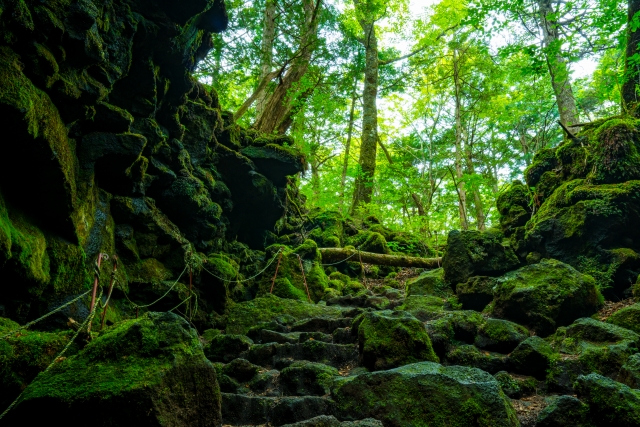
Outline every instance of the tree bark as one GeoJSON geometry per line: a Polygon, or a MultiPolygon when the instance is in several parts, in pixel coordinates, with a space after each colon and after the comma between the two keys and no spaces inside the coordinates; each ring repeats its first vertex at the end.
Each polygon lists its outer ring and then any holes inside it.
{"type": "Polygon", "coordinates": [[[554,12],[552,5],[552,0],[538,0],[538,4],[540,16],[540,25],[543,35],[543,46],[545,51],[545,55],[560,116],[560,120],[565,126],[569,127],[579,123],[579,119],[578,112],[570,81],[569,70],[566,62],[561,53],[561,42],[559,33],[557,20],[553,18],[554,12]]]}
{"type": "MultiPolygon", "coordinates": [[[[365,76],[363,96],[363,118],[361,142],[359,161],[360,170],[356,178],[351,213],[353,214],[360,205],[371,202],[373,191],[373,180],[375,173],[378,137],[377,114],[377,99],[379,66],[377,37],[375,31],[375,21],[364,12],[363,17],[359,22],[364,34],[363,42],[365,49],[365,76]]],[[[365,8],[361,0],[354,0],[356,8],[365,8]]]]}
{"type": "Polygon", "coordinates": [[[442,258],[423,258],[400,255],[389,255],[367,252],[357,251],[356,249],[334,248],[318,248],[322,256],[323,263],[334,263],[347,260],[347,258],[352,261],[359,261],[361,257],[363,263],[391,266],[404,267],[426,268],[431,269],[439,268],[442,262],[442,258]]]}
{"type": "Polygon", "coordinates": [[[354,80],[354,86],[351,101],[347,134],[347,139],[346,139],[341,180],[340,205],[340,212],[344,212],[346,184],[346,180],[349,162],[349,158],[355,117],[355,106],[357,98],[356,92],[357,82],[357,76],[354,80]]]}
{"type": "Polygon", "coordinates": [[[638,104],[638,87],[640,84],[640,61],[638,57],[640,53],[640,28],[633,28],[633,19],[640,10],[640,0],[628,0],[628,7],[627,42],[625,60],[624,82],[621,90],[623,110],[637,117],[640,113],[637,108],[638,104]]]}
{"type": "Polygon", "coordinates": [[[257,98],[256,109],[256,116],[260,116],[263,114],[267,98],[267,93],[264,89],[266,86],[275,76],[268,78],[272,72],[273,64],[273,49],[276,33],[276,27],[275,23],[277,0],[266,0],[263,27],[263,34],[261,48],[261,67],[260,82],[266,79],[266,84],[264,84],[257,98]]]}
{"type": "Polygon", "coordinates": [[[462,109],[462,91],[460,75],[460,58],[457,50],[453,49],[453,60],[454,70],[453,74],[455,94],[455,157],[455,164],[459,202],[458,207],[461,229],[468,230],[468,223],[466,213],[466,192],[464,187],[463,174],[463,150],[462,146],[463,140],[462,109]]]}
{"type": "Polygon", "coordinates": [[[300,82],[309,69],[311,57],[316,45],[319,15],[322,0],[303,0],[303,6],[305,14],[305,24],[301,32],[299,48],[291,62],[290,68],[284,73],[275,89],[265,102],[261,113],[257,118],[253,126],[258,130],[265,133],[284,133],[291,124],[291,117],[295,110],[290,91],[296,84],[300,82]]]}

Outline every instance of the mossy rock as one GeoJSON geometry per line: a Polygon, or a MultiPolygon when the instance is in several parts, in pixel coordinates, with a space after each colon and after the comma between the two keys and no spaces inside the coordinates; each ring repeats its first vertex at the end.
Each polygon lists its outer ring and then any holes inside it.
{"type": "Polygon", "coordinates": [[[530,193],[528,188],[519,181],[515,181],[499,194],[496,201],[496,206],[500,216],[500,225],[505,236],[510,236],[517,227],[524,226],[531,217],[531,208],[532,202],[530,193]]]}
{"type": "Polygon", "coordinates": [[[312,395],[322,396],[330,393],[330,386],[332,385],[334,378],[338,376],[338,369],[324,364],[305,361],[297,361],[281,371],[280,376],[280,383],[283,388],[283,392],[287,395],[299,396],[312,395]]]}
{"type": "Polygon", "coordinates": [[[616,377],[632,355],[638,352],[638,345],[640,341],[640,335],[626,329],[590,318],[582,318],[565,328],[559,328],[557,332],[548,339],[556,350],[568,356],[555,361],[547,375],[547,383],[553,388],[570,391],[576,378],[581,374],[596,373],[607,376],[616,377]]]}
{"type": "Polygon", "coordinates": [[[515,426],[519,425],[515,412],[495,379],[489,374],[478,369],[456,366],[445,367],[431,362],[420,362],[390,370],[363,374],[355,376],[339,379],[333,388],[332,394],[337,406],[338,416],[342,419],[358,419],[370,417],[380,420],[386,425],[433,427],[445,425],[459,427],[477,425],[500,427],[515,426]]]}
{"type": "Polygon", "coordinates": [[[227,333],[245,334],[253,327],[262,322],[269,322],[283,316],[289,316],[295,320],[321,316],[332,318],[338,318],[342,317],[343,309],[337,306],[325,306],[289,299],[280,298],[273,295],[268,294],[263,297],[259,297],[249,301],[238,303],[233,303],[229,305],[227,313],[222,320],[227,333]]]}
{"type": "Polygon", "coordinates": [[[503,234],[494,230],[489,230],[484,232],[476,231],[460,231],[454,230],[449,233],[447,243],[447,249],[443,258],[444,278],[454,289],[456,284],[465,282],[470,276],[481,275],[495,276],[519,266],[520,262],[509,244],[504,238],[503,234]]]}
{"type": "Polygon", "coordinates": [[[593,373],[588,375],[578,377],[575,388],[579,399],[589,405],[589,419],[597,426],[611,426],[630,427],[640,425],[640,391],[632,389],[625,385],[603,376],[593,373]]]}
{"type": "Polygon", "coordinates": [[[483,311],[488,304],[493,300],[493,289],[496,283],[496,279],[488,276],[473,276],[463,283],[458,283],[456,286],[456,294],[464,310],[468,310],[483,311]]]}
{"type": "Polygon", "coordinates": [[[525,171],[526,182],[529,187],[536,187],[541,178],[544,173],[551,171],[557,167],[558,163],[558,158],[557,160],[555,149],[545,148],[547,149],[542,149],[537,152],[530,166],[525,171]]]}
{"type": "Polygon", "coordinates": [[[628,118],[615,118],[605,122],[594,131],[592,137],[591,162],[594,166],[588,176],[596,183],[617,183],[640,179],[640,155],[638,151],[640,144],[640,135],[638,128],[639,120],[628,118]]]}
{"type": "Polygon", "coordinates": [[[620,370],[617,380],[622,383],[627,385],[632,388],[636,389],[640,389],[640,352],[630,356],[620,370]]]}
{"type": "Polygon", "coordinates": [[[452,295],[451,288],[444,282],[444,269],[442,268],[432,270],[428,270],[420,274],[418,277],[410,279],[406,282],[406,296],[421,295],[431,295],[446,298],[452,295]]]}
{"type": "Polygon", "coordinates": [[[239,357],[244,352],[250,349],[253,344],[252,340],[246,336],[234,334],[221,334],[216,336],[205,346],[204,351],[207,358],[213,362],[222,362],[227,363],[239,357]]]}
{"type": "Polygon", "coordinates": [[[190,328],[185,320],[171,313],[148,313],[139,319],[126,321],[105,330],[79,353],[59,362],[48,372],[39,376],[25,391],[20,402],[4,419],[7,425],[22,425],[39,420],[44,412],[51,419],[63,419],[81,425],[97,413],[101,414],[100,423],[116,425],[190,425],[217,426],[221,424],[220,395],[214,367],[204,356],[196,331],[190,328]]]}
{"type": "Polygon", "coordinates": [[[262,369],[258,366],[253,364],[246,360],[241,358],[238,358],[233,360],[229,363],[225,365],[221,368],[221,373],[229,376],[241,382],[245,382],[250,380],[262,369]]]}
{"type": "Polygon", "coordinates": [[[626,307],[612,314],[607,320],[607,322],[630,330],[640,334],[640,303],[637,303],[631,306],[626,307]]]}
{"type": "Polygon", "coordinates": [[[538,336],[534,336],[528,338],[520,343],[510,355],[510,361],[513,367],[514,372],[525,375],[529,375],[541,380],[545,378],[547,371],[552,365],[555,360],[559,358],[558,354],[548,342],[538,336]]]}
{"type": "Polygon", "coordinates": [[[580,273],[572,267],[557,260],[544,260],[537,264],[530,265],[508,273],[496,280],[492,313],[495,317],[507,319],[525,326],[541,336],[546,336],[554,332],[557,327],[568,325],[576,319],[594,314],[601,304],[601,297],[592,277],[580,273]]]}
{"type": "Polygon", "coordinates": [[[267,269],[258,285],[260,294],[273,293],[282,298],[297,299],[297,300],[318,302],[323,298],[326,289],[330,287],[329,280],[321,264],[322,259],[315,240],[307,239],[303,244],[294,249],[280,245],[274,245],[267,248],[267,256],[274,256],[280,249],[279,262],[275,262],[267,269]],[[276,268],[278,269],[276,282],[272,293],[271,287],[273,279],[276,275],[276,268]]]}
{"type": "Polygon", "coordinates": [[[476,368],[492,374],[493,374],[510,368],[508,357],[502,354],[494,353],[486,351],[482,351],[473,345],[463,344],[450,349],[446,356],[446,363],[450,365],[458,365],[476,368]]]}
{"type": "Polygon", "coordinates": [[[395,309],[397,310],[404,311],[409,313],[421,321],[427,321],[436,319],[442,317],[445,307],[446,301],[442,298],[431,296],[414,295],[406,297],[403,304],[395,309]]]}
{"type": "Polygon", "coordinates": [[[507,396],[513,399],[517,399],[535,393],[538,387],[538,382],[535,378],[529,377],[515,377],[505,371],[501,371],[494,374],[494,376],[499,383],[502,390],[507,396]]]}
{"type": "Polygon", "coordinates": [[[433,351],[429,337],[422,323],[407,312],[385,310],[387,311],[364,313],[363,318],[358,327],[358,345],[362,364],[370,370],[382,370],[420,361],[438,361],[438,358],[433,351]]]}
{"type": "Polygon", "coordinates": [[[426,329],[436,353],[441,359],[447,353],[452,345],[469,344],[473,344],[476,338],[479,328],[484,324],[486,320],[481,314],[474,311],[452,311],[450,312],[444,312],[440,319],[426,322],[426,329]]]}
{"type": "Polygon", "coordinates": [[[315,209],[309,215],[310,226],[315,227],[309,234],[309,238],[314,240],[319,246],[324,248],[335,247],[341,247],[344,239],[344,218],[340,212],[315,209]]]}
{"type": "Polygon", "coordinates": [[[485,323],[478,328],[478,333],[474,342],[475,346],[481,349],[507,354],[514,350],[518,345],[522,341],[529,337],[529,331],[524,327],[515,323],[499,319],[487,319],[485,323]]]}
{"type": "Polygon", "coordinates": [[[592,426],[589,415],[589,406],[573,396],[551,396],[546,399],[547,405],[538,415],[536,422],[536,427],[588,427],[592,426]]]}
{"type": "Polygon", "coordinates": [[[384,254],[389,254],[390,252],[386,239],[382,234],[371,231],[359,231],[356,235],[349,237],[346,241],[346,243],[362,251],[384,254]]]}

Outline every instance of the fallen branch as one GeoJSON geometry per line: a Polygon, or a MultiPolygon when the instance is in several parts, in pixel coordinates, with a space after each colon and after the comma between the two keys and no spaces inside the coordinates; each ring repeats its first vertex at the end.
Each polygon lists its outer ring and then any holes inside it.
{"type": "Polygon", "coordinates": [[[402,255],[389,255],[367,252],[357,251],[356,249],[334,248],[319,248],[324,263],[338,262],[354,256],[359,255],[364,263],[379,265],[421,268],[434,269],[438,268],[442,261],[441,257],[435,258],[425,258],[413,257],[402,255]]]}

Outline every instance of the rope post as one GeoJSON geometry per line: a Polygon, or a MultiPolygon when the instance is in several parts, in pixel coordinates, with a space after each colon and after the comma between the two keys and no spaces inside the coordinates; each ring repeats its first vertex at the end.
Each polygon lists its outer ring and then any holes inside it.
{"type": "Polygon", "coordinates": [[[272,280],[272,286],[271,284],[270,294],[272,294],[274,287],[275,282],[278,272],[278,271],[282,256],[282,252],[280,249],[280,252],[277,265],[276,268],[275,273],[272,280]]]}
{"type": "Polygon", "coordinates": [[[362,261],[361,254],[360,250],[358,250],[359,260],[361,267],[362,275],[363,279],[363,283],[366,288],[367,286],[365,270],[364,266],[362,261]]]}
{"type": "Polygon", "coordinates": [[[107,297],[101,318],[101,326],[100,330],[102,330],[104,327],[109,301],[112,293],[116,278],[117,266],[118,259],[117,255],[114,255],[113,268],[107,297]]]}
{"type": "MultiPolygon", "coordinates": [[[[92,297],[90,307],[90,312],[93,312],[95,307],[97,290],[99,282],[100,274],[100,268],[103,255],[102,253],[99,253],[94,269],[95,278],[92,293],[92,297]]],[[[91,323],[88,324],[87,332],[91,332],[91,323]]]]}
{"type": "Polygon", "coordinates": [[[193,273],[191,265],[189,267],[189,295],[188,306],[189,318],[193,318],[192,302],[191,298],[193,285],[192,281],[193,277],[193,273]]]}
{"type": "Polygon", "coordinates": [[[302,274],[305,287],[309,302],[311,303],[311,300],[309,290],[307,283],[306,278],[304,271],[302,260],[300,256],[301,255],[297,255],[299,262],[302,274]]]}

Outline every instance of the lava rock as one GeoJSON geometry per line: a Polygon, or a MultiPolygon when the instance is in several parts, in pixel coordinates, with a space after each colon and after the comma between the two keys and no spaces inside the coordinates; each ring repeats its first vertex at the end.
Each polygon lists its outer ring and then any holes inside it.
{"type": "Polygon", "coordinates": [[[612,314],[607,320],[607,322],[630,330],[640,334],[640,303],[635,304],[624,308],[612,314]]]}
{"type": "Polygon", "coordinates": [[[606,377],[593,373],[588,375],[578,377],[575,388],[579,399],[589,405],[589,417],[596,426],[603,426],[630,427],[640,425],[640,392],[606,377]]]}
{"type": "Polygon", "coordinates": [[[351,420],[369,417],[382,421],[384,425],[396,427],[418,425],[428,420],[431,425],[456,425],[467,426],[484,424],[498,427],[519,425],[515,412],[495,379],[489,374],[478,369],[459,366],[445,367],[433,362],[420,362],[389,370],[362,374],[337,380],[332,392],[337,408],[337,416],[342,419],[351,420]]]}
{"type": "Polygon", "coordinates": [[[636,389],[640,389],[640,353],[636,353],[628,358],[626,363],[622,367],[618,377],[618,381],[629,386],[630,387],[636,389]]]}
{"type": "Polygon", "coordinates": [[[509,359],[513,367],[514,372],[526,375],[530,375],[538,379],[544,379],[547,371],[557,357],[557,352],[552,348],[550,344],[543,339],[537,336],[533,336],[520,343],[510,355],[509,359]]]}
{"type": "Polygon", "coordinates": [[[331,385],[334,377],[338,376],[338,371],[336,368],[319,363],[303,361],[299,361],[282,370],[280,377],[283,393],[286,395],[294,395],[298,396],[311,395],[316,395],[321,396],[329,394],[331,385]]]}
{"type": "Polygon", "coordinates": [[[475,276],[469,278],[466,282],[457,284],[456,289],[456,293],[463,309],[468,310],[483,311],[488,304],[493,300],[493,288],[495,285],[495,278],[484,276],[475,276]]]}
{"type": "Polygon", "coordinates": [[[371,370],[377,370],[388,369],[406,364],[425,360],[438,362],[438,358],[433,351],[429,337],[423,324],[408,313],[387,311],[365,313],[361,322],[358,326],[358,345],[363,366],[371,370]]]}
{"type": "Polygon", "coordinates": [[[260,367],[251,363],[245,359],[239,358],[233,360],[222,368],[222,373],[229,376],[234,378],[241,382],[247,381],[253,378],[257,374],[260,369],[260,367]]]}
{"type": "Polygon", "coordinates": [[[536,422],[536,427],[588,427],[592,425],[589,418],[589,406],[583,403],[575,397],[564,395],[565,396],[551,397],[546,399],[550,402],[538,415],[536,422]]]}
{"type": "Polygon", "coordinates": [[[210,343],[206,345],[204,350],[207,357],[212,361],[229,362],[239,357],[240,354],[250,349],[254,342],[249,338],[243,335],[227,334],[215,336],[210,343]]]}
{"type": "Polygon", "coordinates": [[[514,350],[518,345],[522,341],[529,337],[529,333],[527,329],[515,323],[498,319],[487,319],[485,323],[480,326],[474,342],[475,346],[485,350],[507,354],[514,350]]]}
{"type": "Polygon", "coordinates": [[[499,318],[507,319],[525,326],[534,331],[540,336],[547,336],[554,332],[557,327],[568,325],[576,319],[589,316],[595,313],[600,305],[600,295],[591,276],[585,275],[579,272],[572,267],[556,260],[543,260],[539,263],[527,266],[508,273],[498,279],[494,291],[494,297],[492,315],[499,318]]]}

